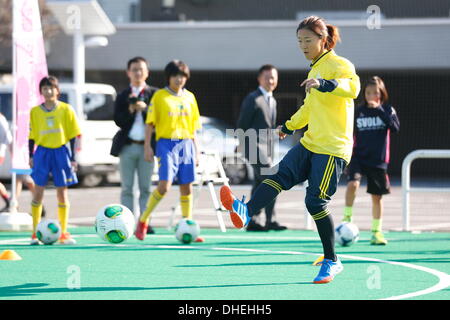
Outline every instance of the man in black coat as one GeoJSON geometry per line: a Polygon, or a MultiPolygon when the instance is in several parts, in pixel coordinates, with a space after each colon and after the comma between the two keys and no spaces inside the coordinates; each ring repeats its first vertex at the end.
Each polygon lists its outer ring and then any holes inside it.
{"type": "MultiPolygon", "coordinates": [[[[268,64],[263,66],[259,69],[257,78],[259,85],[257,89],[246,96],[242,103],[240,114],[237,124],[237,129],[242,129],[245,133],[245,137],[240,141],[244,141],[243,151],[246,158],[252,166],[254,174],[254,178],[251,193],[253,194],[256,188],[269,174],[268,170],[272,165],[274,153],[273,142],[274,144],[274,136],[273,131],[276,127],[276,101],[273,96],[273,92],[276,88],[278,83],[278,70],[272,65],[268,64]]],[[[285,230],[286,226],[282,226],[275,220],[275,200],[265,208],[266,221],[264,227],[260,222],[260,212],[253,214],[252,218],[247,227],[247,231],[285,230]]]]}
{"type": "MultiPolygon", "coordinates": [[[[137,172],[139,191],[139,200],[140,214],[146,207],[146,203],[150,194],[151,182],[151,178],[153,173],[154,163],[145,161],[144,156],[145,122],[147,112],[147,108],[154,93],[158,88],[149,86],[146,81],[149,75],[149,67],[145,58],[139,57],[134,57],[128,61],[127,68],[127,75],[130,81],[129,87],[121,92],[117,97],[115,102],[114,119],[116,124],[120,129],[113,138],[113,142],[111,150],[111,155],[119,157],[119,166],[121,181],[121,203],[133,212],[138,208],[134,208],[134,197],[133,190],[135,175],[137,172]]],[[[149,227],[148,233],[154,233],[153,229],[149,227]]]]}

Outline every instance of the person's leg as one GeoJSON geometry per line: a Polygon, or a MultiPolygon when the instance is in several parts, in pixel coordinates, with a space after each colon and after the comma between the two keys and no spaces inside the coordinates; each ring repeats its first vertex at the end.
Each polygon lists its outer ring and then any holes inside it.
{"type": "Polygon", "coordinates": [[[372,202],[372,232],[371,245],[386,245],[388,241],[384,237],[382,230],[383,212],[383,208],[382,195],[390,193],[390,185],[388,176],[386,170],[377,168],[367,168],[368,174],[368,185],[367,192],[371,194],[372,202]]]}
{"type": "Polygon", "coordinates": [[[356,193],[360,185],[360,181],[356,180],[352,180],[347,183],[347,186],[345,194],[345,201],[344,214],[343,221],[346,222],[352,222],[353,210],[353,205],[356,197],[356,193]]]}
{"type": "Polygon", "coordinates": [[[0,210],[0,212],[6,211],[9,209],[10,205],[10,198],[5,186],[4,187],[3,183],[0,183],[0,195],[4,201],[5,202],[5,206],[0,210]]]}
{"type": "Polygon", "coordinates": [[[137,169],[138,180],[139,192],[139,204],[141,214],[145,210],[147,201],[149,198],[151,192],[152,178],[154,167],[154,162],[149,162],[145,161],[143,154],[143,149],[141,146],[142,150],[142,155],[138,158],[137,169]]]}
{"type": "Polygon", "coordinates": [[[319,233],[324,251],[324,258],[334,261],[337,259],[334,248],[334,224],[328,208],[328,204],[332,195],[336,192],[339,179],[343,170],[345,164],[344,160],[333,156],[318,154],[314,154],[311,161],[311,170],[308,179],[308,185],[306,193],[305,203],[308,210],[315,222],[319,233]]]}
{"type": "Polygon", "coordinates": [[[36,232],[37,226],[41,219],[43,206],[42,202],[43,200],[45,187],[48,181],[49,174],[52,168],[52,155],[51,150],[38,146],[34,154],[33,160],[33,164],[31,176],[33,180],[36,184],[34,189],[32,193],[31,212],[33,224],[31,244],[39,244],[39,243],[36,237],[36,232]]]}
{"type": "MultiPolygon", "coordinates": [[[[251,219],[248,224],[246,230],[249,231],[261,231],[265,230],[261,223],[261,210],[252,213],[251,219]]],[[[264,179],[261,174],[261,166],[256,164],[252,164],[253,174],[252,186],[251,193],[251,197],[253,196],[257,188],[262,182],[264,179]]]]}
{"type": "Polygon", "coordinates": [[[346,163],[343,159],[332,156],[320,154],[313,154],[311,161],[311,170],[308,179],[308,185],[306,193],[305,203],[308,210],[315,222],[321,241],[324,253],[324,259],[320,270],[318,276],[314,279],[314,283],[327,283],[333,280],[334,276],[343,270],[343,266],[335,254],[334,224],[328,208],[328,204],[331,199],[332,195],[336,192],[339,179],[346,163]]]}
{"type": "Polygon", "coordinates": [[[221,201],[224,207],[230,211],[230,216],[235,227],[241,228],[247,224],[253,213],[258,211],[270,204],[278,195],[282,190],[288,190],[297,184],[307,179],[307,174],[310,168],[309,160],[311,153],[300,144],[298,144],[290,150],[277,166],[273,168],[275,173],[271,176],[267,178],[258,186],[250,200],[245,204],[233,195],[230,188],[225,186],[221,188],[220,193],[221,201]]]}
{"type": "Polygon", "coordinates": [[[69,216],[69,212],[70,206],[68,198],[68,188],[64,186],[60,187],[55,188],[57,192],[58,210],[57,208],[58,217],[59,221],[60,221],[62,234],[65,234],[67,231],[68,220],[69,216]]]}
{"type": "Polygon", "coordinates": [[[343,222],[352,222],[353,208],[354,203],[356,196],[357,191],[360,185],[361,175],[361,169],[357,160],[358,159],[353,159],[349,166],[345,170],[347,173],[347,182],[348,180],[345,196],[345,204],[343,218],[343,222]]]}
{"type": "Polygon", "coordinates": [[[381,232],[382,230],[382,222],[381,224],[383,214],[383,210],[382,195],[376,195],[372,194],[371,196],[372,200],[372,215],[373,221],[372,228],[372,232],[381,232]]]}
{"type": "MultiPolygon", "coordinates": [[[[278,231],[285,230],[288,228],[285,226],[280,225],[276,219],[276,214],[275,207],[277,198],[273,199],[264,209],[266,218],[265,229],[266,230],[271,230],[278,231]]],[[[271,171],[272,168],[268,167],[264,167],[260,169],[262,170],[261,171],[262,181],[266,178],[268,178],[267,173],[271,171]]]]}
{"type": "Polygon", "coordinates": [[[193,202],[192,189],[192,183],[188,183],[186,184],[182,184],[178,187],[180,187],[180,202],[182,217],[188,219],[192,219],[193,202]]]}
{"type": "Polygon", "coordinates": [[[151,214],[159,203],[170,189],[173,182],[165,180],[160,180],[158,183],[157,188],[150,194],[146,207],[139,220],[147,224],[150,219],[151,214]]]}
{"type": "Polygon", "coordinates": [[[42,209],[42,202],[43,200],[45,187],[36,185],[33,194],[32,193],[31,211],[33,227],[32,231],[33,237],[36,233],[37,225],[38,225],[41,219],[42,209]]]}
{"type": "MultiPolygon", "coordinates": [[[[22,175],[21,184],[21,191],[23,188],[23,184],[25,184],[25,185],[29,191],[33,194],[36,185],[35,184],[31,176],[29,175],[22,175]]],[[[45,217],[46,215],[46,211],[45,206],[42,206],[42,210],[41,217],[45,217]]],[[[17,200],[19,200],[19,197],[21,193],[20,191],[17,195],[17,200]]]]}
{"type": "Polygon", "coordinates": [[[121,182],[121,189],[120,198],[121,204],[125,206],[134,212],[134,197],[133,191],[134,183],[135,171],[137,167],[137,158],[135,152],[133,152],[133,145],[125,145],[119,155],[119,167],[121,182]]]}

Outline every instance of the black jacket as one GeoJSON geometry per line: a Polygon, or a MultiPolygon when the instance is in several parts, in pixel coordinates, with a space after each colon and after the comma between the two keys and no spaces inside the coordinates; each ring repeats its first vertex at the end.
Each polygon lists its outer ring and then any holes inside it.
{"type": "Polygon", "coordinates": [[[265,99],[262,92],[259,88],[246,96],[242,103],[239,118],[236,125],[238,129],[242,129],[245,133],[249,129],[255,129],[257,138],[252,144],[249,138],[245,136],[245,139],[239,138],[241,144],[243,141],[244,155],[245,157],[250,160],[252,154],[257,150],[257,163],[260,164],[270,165],[273,160],[273,140],[274,138],[272,130],[276,128],[276,101],[273,97],[273,109],[271,109],[268,103],[265,99]],[[258,131],[262,129],[266,131],[258,131]],[[260,134],[264,132],[267,134],[260,134]]]}
{"type": "MultiPolygon", "coordinates": [[[[122,150],[123,146],[130,143],[130,138],[129,140],[128,135],[131,129],[135,119],[136,113],[129,113],[129,97],[131,93],[131,87],[128,88],[119,93],[115,101],[114,116],[114,120],[116,124],[120,129],[114,136],[111,149],[110,154],[114,156],[118,156],[122,150]]],[[[148,105],[153,95],[158,89],[158,88],[147,85],[144,90],[142,94],[142,98],[144,102],[148,105]]],[[[142,111],[144,122],[146,118],[147,110],[142,111]]],[[[153,135],[152,140],[152,147],[155,148],[155,139],[153,135]]]]}

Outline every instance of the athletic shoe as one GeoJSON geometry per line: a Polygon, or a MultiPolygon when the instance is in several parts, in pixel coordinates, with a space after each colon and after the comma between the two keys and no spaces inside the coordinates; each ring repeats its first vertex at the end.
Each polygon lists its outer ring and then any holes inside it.
{"type": "Polygon", "coordinates": [[[338,258],[336,262],[334,262],[330,259],[324,259],[322,262],[321,268],[317,277],[314,279],[314,283],[318,284],[331,282],[337,274],[341,272],[343,270],[343,266],[339,259],[338,258]]]}
{"type": "Polygon", "coordinates": [[[324,259],[324,258],[323,254],[322,256],[318,257],[313,263],[312,265],[315,266],[321,266],[324,259]]]}
{"type": "Polygon", "coordinates": [[[245,198],[241,201],[239,200],[232,194],[231,189],[227,186],[223,186],[220,190],[220,198],[223,205],[230,213],[230,217],[233,224],[236,228],[240,229],[248,225],[250,218],[248,214],[248,210],[247,206],[244,202],[245,198]]]}
{"type": "Polygon", "coordinates": [[[140,240],[144,240],[147,233],[148,225],[149,224],[144,222],[138,221],[137,228],[136,226],[135,234],[136,238],[140,240]]]}
{"type": "Polygon", "coordinates": [[[370,243],[372,245],[385,245],[389,242],[384,238],[384,236],[382,232],[374,232],[372,235],[372,237],[370,243]]]}
{"type": "Polygon", "coordinates": [[[199,238],[198,236],[194,242],[202,243],[206,241],[205,240],[204,238],[199,236],[199,238]]]}
{"type": "Polygon", "coordinates": [[[38,245],[42,244],[37,237],[35,233],[33,233],[31,237],[30,244],[31,245],[38,245]]]}
{"type": "Polygon", "coordinates": [[[62,233],[59,239],[59,243],[65,245],[72,245],[76,244],[76,240],[72,238],[70,233],[68,232],[64,232],[66,233],[62,233]]]}

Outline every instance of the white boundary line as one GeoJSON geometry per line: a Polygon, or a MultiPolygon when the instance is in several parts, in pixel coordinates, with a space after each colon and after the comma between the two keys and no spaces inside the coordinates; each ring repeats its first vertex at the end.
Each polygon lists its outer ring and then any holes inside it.
{"type": "MultiPolygon", "coordinates": [[[[433,269],[408,263],[384,260],[373,258],[353,256],[354,255],[339,254],[339,257],[356,260],[368,261],[393,265],[409,268],[425,272],[434,275],[439,279],[438,283],[431,287],[421,290],[391,297],[378,299],[379,300],[398,300],[410,298],[428,294],[442,290],[450,286],[450,275],[446,273],[433,269]]],[[[311,255],[320,256],[321,254],[308,252],[292,251],[275,251],[259,249],[237,248],[215,247],[197,247],[189,245],[162,245],[140,244],[118,244],[116,245],[105,243],[103,244],[95,244],[83,245],[86,246],[106,246],[129,247],[137,246],[142,247],[172,249],[174,248],[179,249],[208,250],[221,251],[237,251],[248,252],[271,253],[287,254],[292,255],[311,255]]],[[[7,240],[0,241],[0,245],[9,244],[14,244],[30,240],[27,238],[21,238],[17,239],[7,240]]],[[[315,237],[286,237],[286,239],[296,239],[300,240],[311,239],[318,239],[315,237]]],[[[248,239],[256,238],[261,239],[268,239],[273,238],[280,239],[284,239],[284,237],[244,237],[248,239]]],[[[79,237],[97,237],[93,234],[87,235],[73,235],[74,238],[79,237]]],[[[160,237],[161,238],[174,237],[169,235],[153,235],[152,238],[160,237]]],[[[219,238],[233,238],[231,237],[226,235],[222,236],[210,236],[209,237],[219,238]]],[[[242,238],[238,236],[234,236],[234,238],[242,238]]]]}

